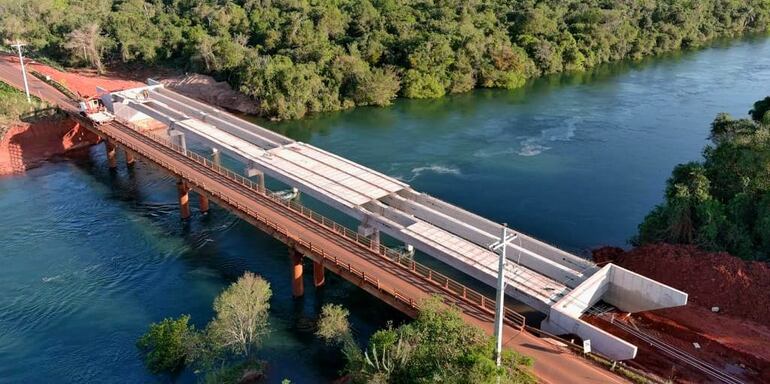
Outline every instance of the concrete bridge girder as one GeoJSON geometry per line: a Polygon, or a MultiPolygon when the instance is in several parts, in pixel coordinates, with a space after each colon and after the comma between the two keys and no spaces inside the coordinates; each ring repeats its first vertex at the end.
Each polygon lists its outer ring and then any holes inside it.
{"type": "MultiPolygon", "coordinates": [[[[328,163],[318,165],[319,169],[307,167],[303,169],[295,167],[308,158],[302,158],[302,145],[271,131],[240,121],[236,118],[197,101],[180,96],[159,87],[150,92],[145,104],[137,103],[142,112],[161,121],[168,121],[172,129],[201,138],[209,145],[216,147],[247,164],[246,176],[259,176],[262,189],[266,175],[309,194],[318,200],[362,222],[359,233],[371,237],[381,231],[407,244],[413,244],[426,253],[493,287],[497,270],[487,263],[463,258],[463,251],[481,260],[488,259],[486,246],[495,241],[500,225],[445,202],[417,192],[405,185],[394,193],[383,187],[390,194],[362,203],[360,197],[346,198],[350,191],[340,191],[339,187],[353,190],[350,183],[342,183],[318,171],[334,161],[320,151],[314,152],[321,158],[329,158],[328,163]],[[432,238],[432,232],[443,239],[450,235],[458,237],[443,242],[432,238]],[[325,188],[326,182],[339,182],[337,188],[325,188]],[[297,150],[292,161],[290,150],[297,150]],[[434,226],[426,229],[424,223],[434,226]],[[201,120],[189,119],[194,115],[201,120]],[[378,216],[371,221],[371,215],[378,216]],[[470,249],[471,242],[476,248],[470,249]],[[484,250],[484,255],[477,248],[484,250]]],[[[572,318],[574,314],[556,305],[571,296],[570,287],[582,295],[584,284],[599,270],[594,264],[523,234],[519,234],[520,244],[511,244],[508,250],[523,272],[513,277],[516,284],[509,284],[506,290],[507,294],[549,315],[544,327],[567,325],[563,319],[572,318]]],[[[644,292],[636,296],[634,292],[616,289],[614,294],[607,290],[605,300],[631,303],[626,307],[649,308],[644,292]]],[[[577,317],[571,324],[583,329],[590,329],[577,317]]],[[[617,357],[629,356],[627,349],[617,357]]],[[[331,173],[345,168],[331,168],[331,173]]],[[[316,281],[316,267],[314,263],[314,284],[316,281]]],[[[292,264],[296,275],[297,262],[292,264]]]]}

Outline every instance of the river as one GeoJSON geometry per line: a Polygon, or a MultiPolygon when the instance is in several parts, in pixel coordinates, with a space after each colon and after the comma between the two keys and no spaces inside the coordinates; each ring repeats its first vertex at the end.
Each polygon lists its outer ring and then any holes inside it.
{"type": "MultiPolygon", "coordinates": [[[[315,116],[302,121],[263,124],[271,128],[407,181],[415,188],[580,254],[600,245],[625,246],[646,213],[660,201],[666,178],[675,164],[698,159],[707,142],[708,126],[718,111],[744,117],[753,102],[770,94],[770,40],[761,38],[718,44],[701,51],[676,54],[637,62],[608,65],[586,73],[541,78],[516,91],[482,90],[437,100],[399,100],[390,108],[364,108],[315,116]]],[[[271,333],[259,355],[269,362],[269,383],[288,378],[297,384],[333,379],[340,366],[332,352],[313,336],[315,319],[323,303],[341,303],[350,309],[354,333],[362,340],[389,321],[402,322],[405,318],[348,283],[328,274],[326,288],[316,291],[308,281],[305,298],[292,301],[287,253],[283,245],[215,207],[207,218],[195,215],[187,225],[178,220],[175,180],[141,162],[133,169],[109,173],[101,145],[82,159],[53,161],[22,176],[0,179],[0,346],[0,383],[43,382],[192,382],[196,379],[189,370],[174,378],[155,378],[144,369],[135,342],[151,322],[188,313],[199,328],[212,317],[211,303],[218,292],[248,269],[267,278],[272,283],[271,333]]]]}

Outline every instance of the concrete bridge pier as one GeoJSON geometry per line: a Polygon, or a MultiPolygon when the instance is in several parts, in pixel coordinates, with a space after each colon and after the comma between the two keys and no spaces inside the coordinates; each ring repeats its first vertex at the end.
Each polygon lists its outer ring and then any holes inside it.
{"type": "Polygon", "coordinates": [[[289,254],[292,264],[292,295],[296,298],[300,297],[304,295],[303,274],[302,254],[292,247],[289,247],[289,254]]]}
{"type": "Polygon", "coordinates": [[[174,121],[171,121],[169,124],[168,134],[172,143],[180,147],[182,150],[186,151],[187,149],[186,144],[185,133],[179,130],[174,127],[174,121]]]}
{"type": "Polygon", "coordinates": [[[188,184],[185,180],[180,179],[177,183],[177,187],[179,200],[180,210],[180,215],[182,220],[187,220],[191,216],[189,204],[189,194],[190,188],[188,184]]]}
{"type": "Polygon", "coordinates": [[[134,166],[136,160],[135,156],[133,152],[126,148],[125,150],[124,148],[126,167],[130,167],[134,166]]]}
{"type": "Polygon", "coordinates": [[[207,196],[201,193],[198,193],[199,201],[199,208],[200,212],[204,215],[207,215],[210,207],[209,200],[207,196]]]}
{"type": "Polygon", "coordinates": [[[325,281],[325,269],[322,263],[313,261],[313,267],[314,287],[318,288],[324,285],[325,281]]]}
{"type": "Polygon", "coordinates": [[[113,170],[117,168],[117,153],[115,144],[106,139],[104,139],[109,168],[113,170]]]}

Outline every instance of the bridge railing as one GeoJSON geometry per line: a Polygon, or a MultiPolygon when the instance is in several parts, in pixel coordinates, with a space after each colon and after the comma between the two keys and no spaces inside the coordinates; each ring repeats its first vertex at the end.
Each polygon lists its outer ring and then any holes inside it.
{"type": "MultiPolygon", "coordinates": [[[[280,198],[273,192],[263,187],[249,179],[233,171],[214,162],[206,157],[180,146],[165,137],[145,132],[135,126],[128,124],[123,124],[147,137],[240,184],[279,203],[313,221],[352,241],[370,250],[431,282],[465,301],[480,307],[486,311],[494,313],[495,309],[495,301],[476,291],[416,261],[412,258],[403,257],[402,253],[380,244],[374,243],[368,238],[292,200],[285,200],[280,198]]],[[[507,324],[520,330],[525,327],[525,317],[512,309],[505,308],[504,319],[507,324]]],[[[359,276],[366,282],[375,283],[379,289],[379,280],[375,280],[347,264],[348,271],[359,276]]],[[[413,307],[417,308],[416,303],[411,299],[397,293],[393,292],[395,297],[413,307]]],[[[257,213],[239,204],[236,207],[256,217],[262,217],[257,213]]],[[[321,251],[325,259],[338,263],[338,259],[328,257],[321,251]]],[[[281,228],[272,223],[276,229],[281,228]]],[[[298,239],[299,243],[305,240],[298,239]]],[[[312,247],[308,242],[307,246],[312,247]]]]}

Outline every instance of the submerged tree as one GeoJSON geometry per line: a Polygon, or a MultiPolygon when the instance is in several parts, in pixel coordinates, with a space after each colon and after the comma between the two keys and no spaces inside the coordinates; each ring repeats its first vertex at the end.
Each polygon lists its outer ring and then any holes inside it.
{"type": "Polygon", "coordinates": [[[269,283],[262,278],[250,272],[247,272],[217,297],[214,303],[215,316],[207,327],[211,342],[218,348],[246,358],[253,358],[253,352],[261,343],[263,338],[268,332],[269,326],[268,322],[269,300],[272,294],[269,283]]]}
{"type": "Polygon", "coordinates": [[[148,330],[137,342],[138,348],[144,352],[144,360],[147,367],[153,374],[168,373],[172,373],[177,371],[183,367],[189,355],[189,343],[195,332],[194,327],[189,323],[190,315],[183,315],[176,319],[167,318],[160,322],[151,324],[148,330]]]}

